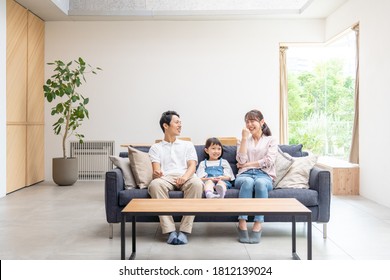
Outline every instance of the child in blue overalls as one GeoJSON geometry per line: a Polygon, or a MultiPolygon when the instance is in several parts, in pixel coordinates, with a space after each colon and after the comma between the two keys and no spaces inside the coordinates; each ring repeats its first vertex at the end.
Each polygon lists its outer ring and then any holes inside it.
{"type": "Polygon", "coordinates": [[[234,180],[235,177],[228,161],[222,158],[223,152],[223,147],[221,143],[218,138],[212,138],[207,139],[204,150],[206,159],[199,164],[196,174],[204,183],[204,190],[206,198],[224,198],[226,191],[226,189],[232,186],[230,181],[234,180]],[[218,193],[214,193],[214,188],[215,190],[218,193]]]}

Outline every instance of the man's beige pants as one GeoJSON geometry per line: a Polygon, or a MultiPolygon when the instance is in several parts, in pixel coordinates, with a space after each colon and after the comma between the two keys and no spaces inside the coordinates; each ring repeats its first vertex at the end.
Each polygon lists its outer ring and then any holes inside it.
{"type": "MultiPolygon", "coordinates": [[[[161,199],[169,199],[168,192],[172,190],[180,190],[184,192],[184,198],[201,198],[203,190],[203,182],[197,177],[192,177],[183,184],[181,188],[177,188],[174,182],[175,176],[164,176],[164,177],[155,179],[151,182],[148,188],[148,192],[152,198],[161,199]]],[[[159,216],[161,228],[163,234],[172,232],[176,230],[175,224],[172,216],[159,216]]],[[[193,224],[195,216],[183,216],[180,226],[180,232],[191,233],[193,224]]]]}

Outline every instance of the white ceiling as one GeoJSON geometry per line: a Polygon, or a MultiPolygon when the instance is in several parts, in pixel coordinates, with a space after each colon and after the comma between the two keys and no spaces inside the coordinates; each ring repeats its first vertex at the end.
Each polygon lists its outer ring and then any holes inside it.
{"type": "Polygon", "coordinates": [[[349,0],[93,0],[15,0],[20,4],[33,12],[45,21],[82,20],[149,20],[178,19],[182,20],[191,19],[242,19],[265,18],[325,18],[342,5],[349,0]]]}

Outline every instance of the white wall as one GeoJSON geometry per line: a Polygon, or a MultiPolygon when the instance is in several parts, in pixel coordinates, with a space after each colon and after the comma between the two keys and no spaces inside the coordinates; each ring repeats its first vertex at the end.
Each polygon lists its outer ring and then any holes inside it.
{"type": "Polygon", "coordinates": [[[6,196],[6,0],[0,0],[0,198],[6,196]]]}
{"type": "MultiPolygon", "coordinates": [[[[203,143],[208,136],[239,136],[244,123],[243,118],[247,111],[254,108],[262,110],[269,125],[278,138],[279,78],[279,41],[299,41],[322,42],[324,38],[324,21],[320,20],[300,21],[262,20],[258,21],[150,21],[108,22],[46,22],[46,63],[58,59],[69,60],[82,56],[88,63],[105,69],[96,76],[88,76],[88,81],[83,90],[91,98],[90,109],[90,117],[81,130],[89,140],[115,140],[117,153],[123,149],[118,146],[124,143],[151,143],[163,135],[158,123],[161,113],[169,109],[177,110],[181,116],[183,124],[182,135],[191,137],[194,143],[203,143]]],[[[61,156],[60,139],[53,134],[51,127],[53,120],[50,115],[50,104],[46,103],[46,159],[46,179],[51,181],[51,157],[61,156]]],[[[46,78],[50,75],[51,68],[46,66],[46,78]]]]}
{"type": "Polygon", "coordinates": [[[388,121],[390,117],[389,105],[390,101],[389,76],[390,54],[390,36],[386,29],[390,26],[390,19],[388,15],[390,10],[390,1],[386,0],[367,1],[363,0],[351,0],[326,20],[328,38],[355,23],[360,21],[360,138],[360,195],[390,207],[390,185],[387,177],[390,171],[388,161],[390,157],[389,141],[390,133],[388,121]]]}

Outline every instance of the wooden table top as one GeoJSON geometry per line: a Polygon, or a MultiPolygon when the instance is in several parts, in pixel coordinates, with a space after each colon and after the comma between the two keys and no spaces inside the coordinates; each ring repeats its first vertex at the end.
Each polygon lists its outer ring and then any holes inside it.
{"type": "Polygon", "coordinates": [[[137,215],[160,214],[234,214],[246,213],[249,215],[252,213],[270,213],[274,214],[283,213],[297,213],[306,214],[312,212],[297,200],[294,198],[251,198],[247,199],[241,198],[213,199],[186,199],[132,199],[126,207],[121,212],[130,213],[137,215]]]}

